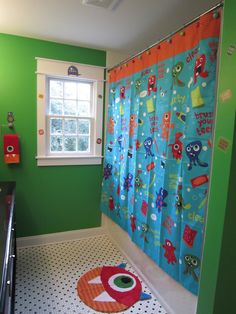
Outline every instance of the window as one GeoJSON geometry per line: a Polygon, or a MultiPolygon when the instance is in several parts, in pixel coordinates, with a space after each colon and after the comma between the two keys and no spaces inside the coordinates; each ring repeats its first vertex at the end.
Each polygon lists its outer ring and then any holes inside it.
{"type": "Polygon", "coordinates": [[[100,67],[90,66],[79,64],[73,64],[65,62],[37,58],[37,99],[38,151],[37,160],[39,166],[58,165],[87,164],[101,164],[102,117],[103,109],[103,81],[104,69],[100,67]],[[68,75],[69,67],[79,71],[76,75],[68,75]]]}

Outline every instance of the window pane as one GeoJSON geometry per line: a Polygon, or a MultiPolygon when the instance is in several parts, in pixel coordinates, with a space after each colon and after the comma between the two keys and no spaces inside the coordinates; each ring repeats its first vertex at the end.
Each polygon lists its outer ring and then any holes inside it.
{"type": "Polygon", "coordinates": [[[76,151],[76,139],[75,137],[71,137],[67,136],[65,137],[64,138],[64,151],[76,151]]]}
{"type": "Polygon", "coordinates": [[[87,101],[79,101],[78,104],[78,115],[81,116],[90,116],[90,103],[87,101]]]}
{"type": "Polygon", "coordinates": [[[88,120],[78,120],[78,133],[81,134],[85,134],[89,135],[90,133],[90,121],[88,120]]]}
{"type": "Polygon", "coordinates": [[[62,151],[62,136],[51,136],[50,140],[51,144],[50,142],[50,147],[51,151],[57,152],[58,151],[62,151]]]}
{"type": "Polygon", "coordinates": [[[80,136],[78,139],[78,151],[89,151],[89,137],[85,136],[80,136]]]}
{"type": "Polygon", "coordinates": [[[51,120],[50,118],[50,126],[51,134],[59,134],[57,133],[61,134],[62,132],[63,124],[63,120],[61,119],[52,118],[51,120]]]}
{"type": "Polygon", "coordinates": [[[67,115],[76,115],[77,111],[76,106],[76,101],[69,100],[65,100],[64,103],[64,114],[67,115]]]}
{"type": "Polygon", "coordinates": [[[54,114],[61,115],[62,113],[62,101],[58,99],[51,99],[50,102],[50,114],[54,114]]]}
{"type": "Polygon", "coordinates": [[[50,80],[50,97],[61,98],[63,97],[63,82],[61,81],[54,80],[50,80]]]}
{"type": "Polygon", "coordinates": [[[64,98],[69,99],[76,99],[76,82],[64,82],[64,98]]]}
{"type": "Polygon", "coordinates": [[[91,90],[91,84],[85,83],[79,83],[77,84],[78,88],[78,99],[83,100],[90,100],[91,90]]]}
{"type": "Polygon", "coordinates": [[[64,122],[64,132],[67,134],[76,134],[77,132],[77,120],[75,119],[65,119],[64,122]]]}

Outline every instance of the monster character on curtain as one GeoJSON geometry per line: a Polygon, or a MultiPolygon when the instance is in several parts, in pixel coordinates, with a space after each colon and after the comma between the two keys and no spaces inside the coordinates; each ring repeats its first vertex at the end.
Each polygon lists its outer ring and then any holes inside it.
{"type": "Polygon", "coordinates": [[[165,271],[193,293],[197,295],[199,282],[206,213],[206,209],[212,149],[212,128],[214,121],[215,87],[216,75],[216,60],[219,35],[221,10],[205,14],[197,21],[186,27],[183,31],[172,36],[170,40],[164,41],[118,68],[113,69],[110,73],[110,92],[108,108],[108,119],[104,165],[104,175],[102,187],[101,211],[128,232],[133,241],[165,271]]]}

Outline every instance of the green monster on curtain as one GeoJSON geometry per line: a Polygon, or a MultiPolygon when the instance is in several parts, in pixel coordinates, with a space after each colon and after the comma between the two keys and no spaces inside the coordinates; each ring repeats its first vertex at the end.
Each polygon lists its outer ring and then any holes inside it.
{"type": "Polygon", "coordinates": [[[221,9],[202,16],[196,21],[169,39],[155,46],[122,66],[111,71],[110,78],[108,111],[101,207],[101,211],[126,230],[134,242],[166,272],[194,294],[198,294],[198,289],[207,205],[212,146],[212,130],[214,122],[214,112],[216,81],[217,52],[219,36],[221,9]]]}

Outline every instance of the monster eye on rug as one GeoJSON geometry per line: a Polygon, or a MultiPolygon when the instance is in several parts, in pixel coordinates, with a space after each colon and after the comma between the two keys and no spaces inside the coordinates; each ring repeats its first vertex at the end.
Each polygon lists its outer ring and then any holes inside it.
{"type": "Polygon", "coordinates": [[[142,288],[140,280],[132,273],[124,269],[127,264],[122,264],[117,267],[113,266],[106,266],[94,268],[86,273],[78,280],[77,287],[78,297],[87,305],[97,311],[109,313],[112,313],[126,310],[139,300],[147,300],[151,298],[151,296],[142,292],[142,288]]]}

